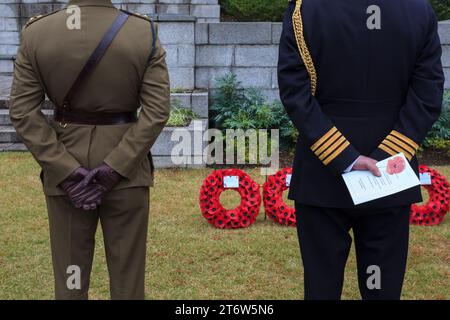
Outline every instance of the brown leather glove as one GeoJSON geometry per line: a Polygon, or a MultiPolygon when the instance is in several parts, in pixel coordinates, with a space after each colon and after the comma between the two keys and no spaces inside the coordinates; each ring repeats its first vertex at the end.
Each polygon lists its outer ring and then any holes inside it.
{"type": "Polygon", "coordinates": [[[67,178],[61,183],[60,182],[60,187],[66,192],[74,206],[78,208],[82,208],[86,210],[92,210],[96,208],[100,203],[100,201],[93,201],[92,194],[98,192],[99,187],[95,187],[87,188],[83,182],[88,175],[90,171],[83,167],[79,167],[67,178]]]}
{"type": "Polygon", "coordinates": [[[83,179],[82,185],[89,190],[87,193],[88,196],[83,199],[85,204],[95,203],[99,203],[104,195],[116,187],[117,185],[123,178],[122,176],[109,166],[104,163],[89,172],[87,176],[83,179]]]}

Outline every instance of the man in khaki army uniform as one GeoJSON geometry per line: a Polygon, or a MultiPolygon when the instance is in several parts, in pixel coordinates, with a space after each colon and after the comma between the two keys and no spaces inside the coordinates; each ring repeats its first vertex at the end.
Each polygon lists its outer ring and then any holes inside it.
{"type": "Polygon", "coordinates": [[[110,282],[111,299],[143,299],[149,196],[149,187],[152,183],[154,169],[149,151],[167,121],[170,110],[170,87],[164,51],[157,39],[157,29],[151,20],[145,17],[117,10],[109,0],[71,0],[68,5],[79,6],[80,28],[69,28],[67,22],[73,12],[65,9],[30,20],[23,29],[22,40],[15,63],[10,115],[17,132],[42,168],[42,177],[49,217],[51,243],[55,280],[56,299],[87,299],[97,225],[100,220],[103,232],[110,282]],[[46,95],[55,104],[55,117],[48,122],[40,109],[46,95]],[[74,277],[78,269],[80,276],[79,285],[74,277]],[[140,106],[140,114],[135,114],[140,106]]]}

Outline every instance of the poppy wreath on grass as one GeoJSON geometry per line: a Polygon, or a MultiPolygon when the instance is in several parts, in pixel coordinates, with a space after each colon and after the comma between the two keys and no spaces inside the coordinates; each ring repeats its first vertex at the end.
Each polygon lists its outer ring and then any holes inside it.
{"type": "Polygon", "coordinates": [[[450,185],[444,176],[440,174],[435,170],[422,165],[418,167],[420,173],[429,173],[431,177],[431,185],[422,185],[428,191],[429,197],[428,201],[423,205],[419,205],[413,204],[411,208],[410,220],[410,224],[426,226],[431,226],[440,224],[443,220],[450,207],[450,185]]]}
{"type": "Polygon", "coordinates": [[[283,200],[282,196],[284,191],[289,188],[286,184],[287,175],[292,173],[292,168],[285,168],[272,175],[270,175],[267,180],[263,187],[263,198],[266,215],[279,224],[289,226],[296,226],[296,219],[295,208],[289,207],[283,200]]]}
{"type": "Polygon", "coordinates": [[[223,170],[216,170],[206,177],[202,184],[200,191],[199,202],[202,214],[210,224],[218,228],[227,229],[245,228],[254,223],[259,213],[261,203],[260,188],[259,184],[252,180],[250,176],[241,170],[235,169],[227,169],[223,170]],[[224,181],[224,176],[237,176],[239,179],[239,188],[228,188],[239,193],[241,198],[240,205],[232,210],[225,209],[220,202],[220,195],[225,190],[224,181]]]}

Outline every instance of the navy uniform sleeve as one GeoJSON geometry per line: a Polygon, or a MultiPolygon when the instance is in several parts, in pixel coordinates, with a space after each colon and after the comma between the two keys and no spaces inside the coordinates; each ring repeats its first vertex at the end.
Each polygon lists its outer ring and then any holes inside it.
{"type": "Polygon", "coordinates": [[[300,139],[304,139],[309,145],[311,150],[314,154],[324,165],[337,174],[343,173],[346,168],[353,163],[360,154],[350,143],[332,122],[330,118],[322,112],[321,106],[311,92],[311,79],[300,54],[295,37],[294,32],[292,17],[294,10],[294,6],[292,2],[285,14],[279,49],[278,74],[278,80],[281,100],[288,114],[294,125],[299,131],[300,135],[300,139]]]}
{"type": "Polygon", "coordinates": [[[412,159],[434,123],[438,119],[442,109],[444,77],[441,60],[442,51],[438,31],[438,25],[436,17],[432,8],[428,4],[429,20],[428,29],[421,49],[418,56],[404,103],[400,111],[399,117],[395,126],[388,136],[382,141],[378,147],[370,156],[375,159],[380,160],[387,157],[401,152],[410,160],[412,159]]]}

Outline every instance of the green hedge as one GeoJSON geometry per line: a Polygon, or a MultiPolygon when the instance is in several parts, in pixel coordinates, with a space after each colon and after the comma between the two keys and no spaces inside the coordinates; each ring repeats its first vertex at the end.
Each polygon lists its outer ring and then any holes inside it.
{"type": "Polygon", "coordinates": [[[230,16],[239,21],[281,21],[285,10],[287,6],[287,0],[220,0],[221,7],[225,15],[230,16]]]}
{"type": "Polygon", "coordinates": [[[450,19],[450,0],[430,0],[430,1],[433,6],[435,10],[439,20],[445,20],[450,19]]]}
{"type": "MultiPolygon", "coordinates": [[[[224,14],[233,18],[239,21],[281,21],[286,7],[287,7],[287,0],[219,0],[224,14]]],[[[438,16],[439,20],[443,20],[450,19],[450,0],[429,0],[433,6],[438,16]]]]}

